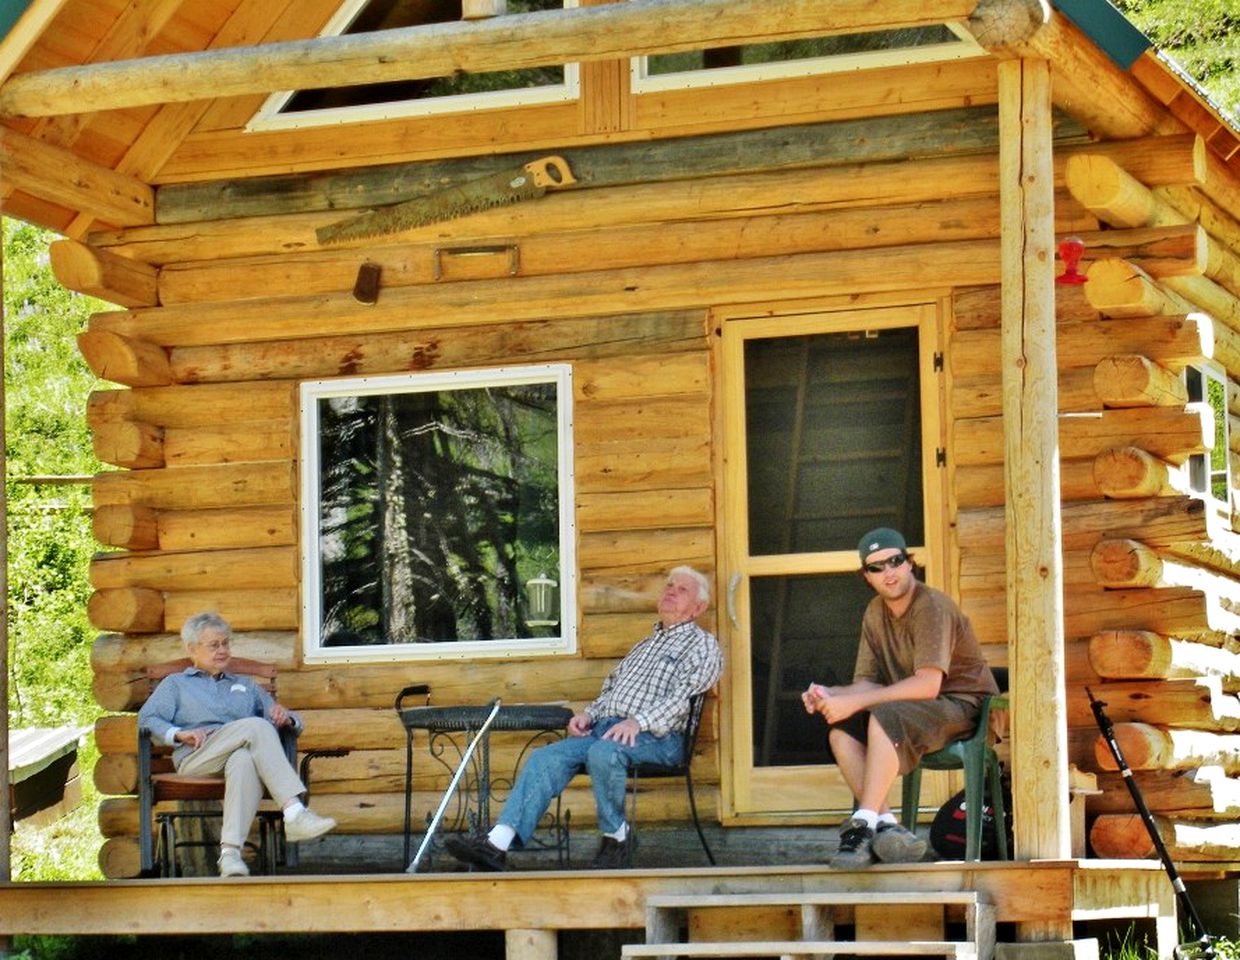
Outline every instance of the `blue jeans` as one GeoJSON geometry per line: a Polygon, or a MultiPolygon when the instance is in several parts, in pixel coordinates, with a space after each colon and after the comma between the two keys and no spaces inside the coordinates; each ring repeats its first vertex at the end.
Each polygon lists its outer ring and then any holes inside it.
{"type": "Polygon", "coordinates": [[[659,737],[646,732],[639,733],[635,745],[630,747],[601,738],[605,732],[619,722],[621,718],[608,718],[598,722],[585,737],[570,736],[534,750],[521,769],[496,822],[512,827],[522,844],[526,843],[552,802],[583,767],[590,777],[598,814],[600,832],[615,833],[625,822],[624,807],[628,767],[638,763],[676,764],[682,759],[683,737],[679,732],[659,737]]]}

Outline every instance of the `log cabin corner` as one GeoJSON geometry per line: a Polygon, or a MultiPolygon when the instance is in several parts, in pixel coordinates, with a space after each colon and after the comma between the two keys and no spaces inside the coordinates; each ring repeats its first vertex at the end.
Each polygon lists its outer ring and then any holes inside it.
{"type": "MultiPolygon", "coordinates": [[[[1084,689],[1099,691],[1175,861],[1194,878],[1235,884],[1240,658],[1240,135],[1235,124],[1104,0],[627,0],[171,0],[32,0],[17,5],[0,43],[0,201],[6,214],[56,231],[49,257],[61,284],[116,305],[94,315],[78,342],[91,369],[110,383],[85,410],[105,471],[94,479],[93,658],[98,727],[102,883],[58,885],[79,909],[49,910],[46,884],[0,887],[0,933],[192,932],[162,908],[171,885],[186,884],[236,931],[504,929],[510,957],[555,957],[556,930],[659,927],[659,909],[689,910],[697,938],[780,939],[789,905],[895,940],[924,940],[925,903],[976,893],[1005,927],[1000,950],[1050,944],[1074,951],[1086,920],[1151,920],[1162,956],[1175,944],[1175,897],[1095,725],[1084,689]],[[402,872],[407,739],[392,702],[406,685],[429,684],[433,704],[584,702],[648,623],[659,575],[680,562],[704,569],[717,587],[711,621],[727,657],[693,763],[719,866],[700,868],[697,853],[596,877],[540,869],[492,877],[402,872]],[[851,801],[794,695],[810,680],[849,675],[865,588],[855,578],[857,535],[882,522],[904,529],[929,582],[951,593],[971,618],[992,664],[1008,667],[1014,860],[833,871],[729,838],[826,834],[851,801]],[[144,669],[180,655],[180,624],[208,608],[235,625],[238,655],[275,662],[281,699],[304,716],[316,807],[341,822],[333,868],[232,882],[139,878],[135,713],[144,669]],[[731,920],[684,899],[734,894],[731,920]],[[378,875],[361,867],[367,855],[396,864],[378,875]]],[[[650,782],[641,793],[642,828],[684,829],[689,813],[682,784],[650,782]]],[[[414,811],[433,809],[450,774],[419,765],[411,786],[414,811]]],[[[922,789],[923,826],[960,783],[941,774],[922,789]]],[[[594,808],[585,782],[564,795],[574,826],[590,825],[594,808]]],[[[493,763],[514,763],[521,745],[499,737],[493,763]]]]}

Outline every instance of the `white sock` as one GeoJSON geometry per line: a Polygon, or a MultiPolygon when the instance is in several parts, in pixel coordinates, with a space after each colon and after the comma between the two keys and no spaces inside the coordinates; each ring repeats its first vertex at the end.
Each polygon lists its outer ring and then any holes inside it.
{"type": "Polygon", "coordinates": [[[628,827],[627,822],[624,822],[619,829],[611,833],[604,833],[604,837],[609,837],[620,843],[625,842],[628,832],[628,827]]]}
{"type": "Polygon", "coordinates": [[[283,809],[283,815],[286,822],[290,822],[298,818],[301,814],[305,812],[306,808],[301,801],[295,800],[283,809]]]}
{"type": "Polygon", "coordinates": [[[507,851],[515,837],[515,831],[513,827],[501,823],[494,826],[488,834],[487,840],[495,847],[502,851],[507,851]]]}
{"type": "Polygon", "coordinates": [[[870,830],[875,830],[877,825],[878,817],[877,811],[861,808],[854,811],[852,815],[852,819],[862,819],[870,830]]]}
{"type": "Polygon", "coordinates": [[[897,820],[895,816],[890,810],[879,815],[877,819],[877,823],[882,824],[896,824],[897,820]]]}

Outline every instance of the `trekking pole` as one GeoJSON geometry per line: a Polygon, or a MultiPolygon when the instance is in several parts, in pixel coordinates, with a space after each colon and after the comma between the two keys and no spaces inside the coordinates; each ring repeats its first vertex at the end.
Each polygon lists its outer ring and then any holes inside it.
{"type": "Polygon", "coordinates": [[[1196,956],[1208,960],[1214,957],[1213,939],[1208,933],[1191,899],[1157,827],[1156,823],[1125,760],[1115,735],[1113,724],[1105,712],[1106,704],[1095,697],[1087,686],[1086,692],[1097,724],[1107,744],[1160,858],[1183,911],[1188,917],[1198,937],[1196,944],[1200,951],[1196,956]]]}
{"type": "Polygon", "coordinates": [[[502,701],[497,697],[489,703],[490,713],[464,752],[462,759],[438,807],[413,859],[406,869],[407,873],[416,873],[421,860],[433,837],[448,804],[479,742],[486,733],[497,715],[502,701]]]}

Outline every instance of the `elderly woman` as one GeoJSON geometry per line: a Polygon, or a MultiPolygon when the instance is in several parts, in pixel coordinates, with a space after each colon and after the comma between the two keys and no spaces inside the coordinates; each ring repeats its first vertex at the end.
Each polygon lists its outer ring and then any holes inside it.
{"type": "Polygon", "coordinates": [[[337,823],[306,808],[299,798],[306,789],[286,758],[276,728],[285,727],[301,728],[300,720],[251,678],[228,673],[231,632],[229,624],[215,613],[200,613],[186,620],[181,633],[192,666],[163,680],[139,711],[139,722],[157,740],[173,747],[173,763],[178,773],[190,775],[223,775],[226,780],[218,873],[223,877],[246,876],[249,872],[240,850],[258,810],[264,790],[283,807],[286,839],[291,842],[307,841],[329,832],[337,823]]]}

